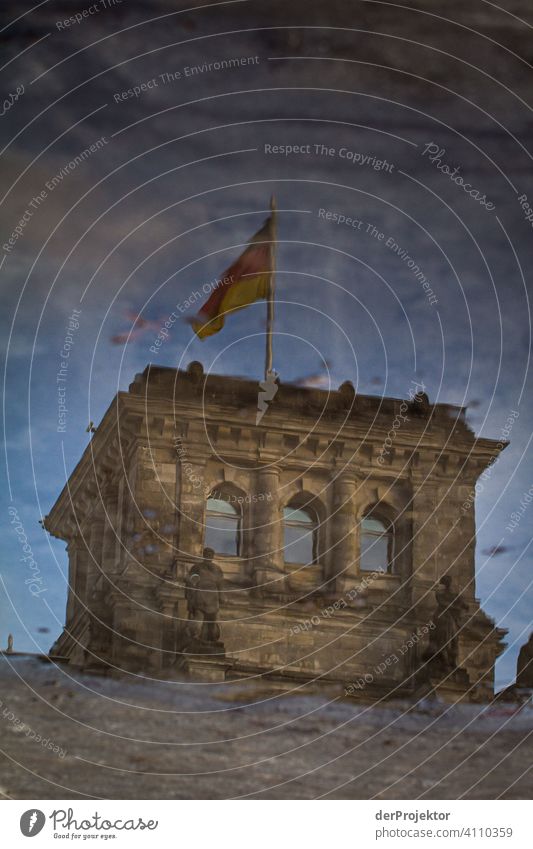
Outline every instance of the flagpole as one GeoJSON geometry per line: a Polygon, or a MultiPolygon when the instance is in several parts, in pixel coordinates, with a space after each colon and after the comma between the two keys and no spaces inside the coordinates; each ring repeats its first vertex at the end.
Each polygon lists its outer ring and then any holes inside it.
{"type": "Polygon", "coordinates": [[[275,283],[276,263],[276,240],[277,218],[277,209],[274,195],[272,195],[270,203],[271,215],[271,221],[270,268],[271,266],[267,307],[266,336],[265,378],[266,381],[273,368],[273,354],[272,335],[274,316],[275,283]]]}

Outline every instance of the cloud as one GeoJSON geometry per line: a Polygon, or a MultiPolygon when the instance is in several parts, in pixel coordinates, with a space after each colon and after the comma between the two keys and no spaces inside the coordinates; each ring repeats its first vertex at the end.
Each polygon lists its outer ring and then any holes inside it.
{"type": "Polygon", "coordinates": [[[491,557],[499,556],[505,553],[512,551],[514,547],[503,545],[494,545],[487,548],[482,551],[482,554],[486,556],[491,557]]]}

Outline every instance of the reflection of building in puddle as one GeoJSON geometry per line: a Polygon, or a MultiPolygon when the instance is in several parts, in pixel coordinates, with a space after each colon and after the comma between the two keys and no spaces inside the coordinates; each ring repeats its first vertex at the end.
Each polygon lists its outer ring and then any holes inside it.
{"type": "Polygon", "coordinates": [[[149,366],[110,407],[63,493],[45,520],[47,530],[68,541],[70,586],[66,628],[52,650],[78,665],[106,664],[164,675],[186,672],[215,680],[251,674],[272,675],[286,684],[319,681],[343,692],[348,684],[380,670],[364,693],[412,692],[417,665],[424,665],[434,607],[433,589],[438,578],[449,574],[467,612],[456,641],[458,671],[436,685],[446,698],[461,698],[472,689],[492,694],[494,665],[504,632],[482,611],[475,594],[475,509],[462,511],[466,493],[504,446],[491,440],[477,440],[466,422],[464,408],[422,401],[357,395],[349,381],[334,391],[279,383],[276,397],[257,426],[257,381],[204,374],[201,364],[193,362],[186,371],[149,366]],[[205,547],[214,549],[214,563],[224,576],[217,621],[221,637],[210,647],[207,628],[191,637],[186,595],[188,576],[200,565],[205,547]],[[408,409],[386,454],[382,450],[386,435],[407,404],[408,409]]]}

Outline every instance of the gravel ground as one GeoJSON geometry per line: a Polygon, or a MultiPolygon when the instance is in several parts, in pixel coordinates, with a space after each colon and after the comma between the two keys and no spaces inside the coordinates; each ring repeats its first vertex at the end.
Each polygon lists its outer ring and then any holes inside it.
{"type": "Polygon", "coordinates": [[[330,702],[319,696],[263,696],[253,682],[214,685],[134,679],[120,680],[84,675],[28,657],[0,657],[0,730],[2,757],[0,788],[4,797],[19,799],[114,798],[181,799],[262,798],[307,799],[321,797],[344,799],[489,798],[523,799],[532,797],[533,711],[532,706],[451,706],[428,702],[413,710],[405,702],[368,706],[346,701],[330,702]]]}

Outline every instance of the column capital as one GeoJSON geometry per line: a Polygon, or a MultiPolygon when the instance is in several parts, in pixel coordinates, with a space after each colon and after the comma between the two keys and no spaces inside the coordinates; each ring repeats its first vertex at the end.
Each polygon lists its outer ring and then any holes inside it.
{"type": "Polygon", "coordinates": [[[279,480],[281,473],[281,469],[278,465],[274,464],[259,466],[256,471],[256,475],[263,476],[270,476],[275,477],[279,480]]]}
{"type": "Polygon", "coordinates": [[[69,555],[75,554],[78,550],[86,548],[84,544],[83,540],[80,534],[77,534],[72,536],[68,539],[66,548],[69,555]]]}

